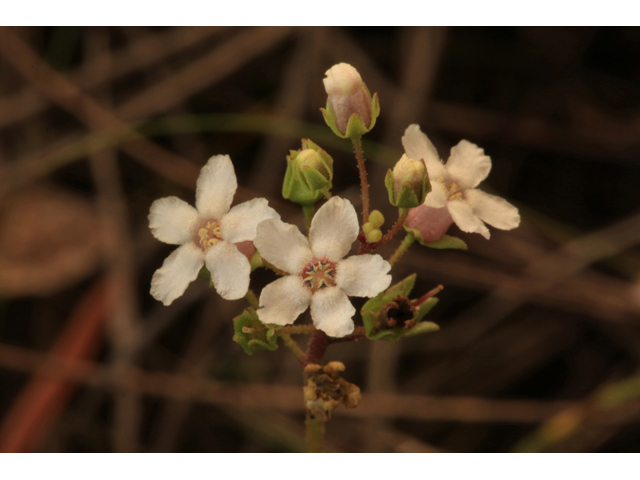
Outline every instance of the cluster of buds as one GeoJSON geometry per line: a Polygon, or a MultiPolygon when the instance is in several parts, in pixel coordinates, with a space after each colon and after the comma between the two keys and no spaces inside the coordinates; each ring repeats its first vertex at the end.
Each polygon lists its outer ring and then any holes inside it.
{"type": "Polygon", "coordinates": [[[379,241],[382,237],[382,233],[381,228],[384,223],[384,217],[382,213],[377,210],[373,210],[369,216],[369,221],[363,225],[363,231],[365,235],[366,239],[369,243],[374,243],[379,241]]]}
{"type": "Polygon", "coordinates": [[[317,364],[308,364],[305,368],[305,372],[308,376],[307,380],[307,384],[304,388],[304,394],[305,406],[310,417],[316,419],[324,421],[328,420],[331,416],[332,411],[341,404],[348,408],[355,408],[358,404],[361,398],[360,388],[352,384],[341,378],[340,373],[344,371],[345,367],[343,363],[336,361],[327,363],[324,367],[317,364]]]}
{"type": "Polygon", "coordinates": [[[311,205],[318,201],[332,187],[333,171],[333,158],[311,140],[303,139],[301,150],[291,150],[287,160],[287,168],[283,184],[282,193],[283,197],[295,203],[303,205],[311,205]]]}

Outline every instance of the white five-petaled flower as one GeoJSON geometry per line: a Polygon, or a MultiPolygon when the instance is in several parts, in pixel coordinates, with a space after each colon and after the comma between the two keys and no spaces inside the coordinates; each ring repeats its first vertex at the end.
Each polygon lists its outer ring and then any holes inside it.
{"type": "Polygon", "coordinates": [[[290,324],[311,305],[311,316],[316,327],[332,337],[342,337],[354,331],[353,317],[355,309],[347,296],[373,297],[391,285],[391,276],[387,274],[392,266],[379,255],[364,254],[343,259],[360,232],[357,215],[353,206],[349,201],[338,197],[333,197],[318,210],[311,223],[308,239],[294,226],[277,219],[267,220],[259,224],[254,242],[262,257],[278,268],[290,274],[266,286],[261,292],[258,316],[263,323],[283,325],[290,324]]]}
{"type": "MultiPolygon", "coordinates": [[[[484,154],[484,150],[465,140],[460,141],[452,150],[446,165],[441,162],[436,149],[426,135],[421,131],[419,126],[414,124],[406,129],[402,141],[407,157],[425,160],[431,183],[432,189],[425,199],[424,205],[435,209],[446,208],[451,218],[463,232],[479,233],[488,239],[491,235],[484,222],[503,230],[511,230],[520,224],[520,216],[516,207],[500,197],[488,194],[475,188],[487,177],[491,169],[491,159],[484,154]]],[[[447,222],[440,222],[445,226],[447,222]]]]}
{"type": "Polygon", "coordinates": [[[168,197],[157,200],[150,206],[149,223],[152,234],[163,243],[182,245],[169,255],[161,268],[156,271],[151,281],[151,296],[167,305],[183,294],[189,284],[194,280],[205,262],[218,293],[227,300],[241,299],[248,291],[251,268],[247,257],[233,244],[254,240],[256,233],[256,226],[263,220],[280,218],[264,198],[257,198],[230,208],[237,186],[237,181],[232,163],[228,154],[211,157],[203,168],[197,181],[196,196],[196,209],[177,197],[168,197]]]}

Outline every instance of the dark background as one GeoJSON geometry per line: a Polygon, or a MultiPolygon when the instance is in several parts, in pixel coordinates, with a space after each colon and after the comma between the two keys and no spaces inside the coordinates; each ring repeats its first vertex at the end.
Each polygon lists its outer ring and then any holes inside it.
{"type": "MultiPolygon", "coordinates": [[[[154,199],[174,194],[192,203],[198,170],[212,154],[230,154],[241,186],[234,203],[264,195],[287,222],[304,225],[300,210],[279,197],[286,155],[304,137],[316,141],[335,158],[334,193],[349,198],[359,211],[358,176],[350,144],[332,135],[319,112],[326,100],[321,78],[331,65],[346,61],[357,68],[371,91],[380,95],[381,115],[374,130],[365,137],[374,206],[393,218],[383,185],[384,173],[402,154],[400,139],[407,125],[418,122],[446,160],[450,148],[463,138],[479,144],[493,160],[493,171],[481,187],[514,203],[522,213],[522,226],[508,233],[492,229],[492,240],[451,230],[469,243],[469,252],[429,250],[416,244],[394,269],[394,281],[417,272],[416,294],[444,284],[430,319],[440,324],[442,331],[392,345],[364,340],[330,347],[327,357],[346,363],[345,378],[363,388],[363,400],[356,410],[337,409],[327,428],[328,451],[430,452],[579,451],[633,452],[639,449],[640,279],[640,28],[573,27],[569,28],[38,28],[3,28],[0,39],[0,447],[4,451],[196,451],[219,452],[298,451],[304,448],[300,367],[285,348],[247,356],[233,340],[232,318],[244,308],[244,301],[223,302],[204,280],[198,280],[168,309],[149,296],[150,277],[173,248],[151,238],[146,221],[154,199]]],[[[260,268],[251,279],[257,291],[275,276],[260,268]]],[[[398,239],[380,252],[389,256],[398,239]]]]}

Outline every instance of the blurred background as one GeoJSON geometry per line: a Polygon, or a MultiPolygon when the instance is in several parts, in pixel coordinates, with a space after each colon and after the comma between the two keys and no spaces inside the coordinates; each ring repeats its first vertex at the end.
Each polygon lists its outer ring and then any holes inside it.
{"type": "MultiPolygon", "coordinates": [[[[286,348],[247,356],[233,340],[232,318],[243,310],[245,301],[225,302],[202,280],[195,281],[178,301],[166,308],[149,296],[150,278],[174,247],[157,242],[148,231],[147,217],[152,200],[173,194],[193,204],[195,180],[203,163],[213,154],[230,154],[241,186],[234,203],[265,196],[287,222],[304,226],[301,210],[279,196],[288,150],[300,147],[300,138],[311,138],[335,157],[334,193],[349,198],[360,211],[359,182],[350,143],[333,136],[318,110],[325,105],[324,72],[337,62],[355,65],[371,91],[380,95],[381,116],[364,144],[372,186],[372,206],[394,219],[383,184],[384,173],[402,154],[400,138],[408,124],[419,123],[446,160],[450,148],[463,138],[479,144],[493,160],[493,170],[481,188],[508,199],[519,208],[524,222],[513,232],[492,231],[491,241],[451,229],[468,243],[470,251],[437,251],[414,245],[393,270],[395,281],[417,272],[416,294],[442,284],[446,287],[428,318],[440,324],[441,332],[409,338],[395,345],[365,340],[331,346],[325,358],[346,363],[345,379],[362,387],[364,397],[358,409],[337,409],[327,427],[327,450],[359,452],[493,452],[526,451],[632,452],[640,450],[640,128],[640,28],[74,28],[1,28],[0,33],[0,451],[286,452],[303,450],[302,368],[286,348]]],[[[261,268],[251,278],[256,292],[275,276],[261,268]]],[[[400,236],[380,250],[386,257],[397,246],[400,236]]]]}

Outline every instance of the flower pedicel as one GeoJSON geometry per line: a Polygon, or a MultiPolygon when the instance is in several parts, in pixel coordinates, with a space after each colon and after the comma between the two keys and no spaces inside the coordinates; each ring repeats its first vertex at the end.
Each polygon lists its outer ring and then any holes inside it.
{"type": "Polygon", "coordinates": [[[168,197],[157,200],[150,206],[149,223],[152,234],[159,240],[166,243],[180,245],[154,274],[151,285],[151,296],[167,305],[183,294],[187,287],[197,276],[205,263],[217,291],[224,299],[231,300],[242,298],[248,291],[251,267],[247,257],[233,244],[254,240],[256,233],[256,226],[263,220],[280,218],[264,198],[257,198],[230,208],[237,186],[233,165],[228,154],[211,157],[203,168],[197,181],[196,196],[196,209],[177,197],[168,197]]]}

